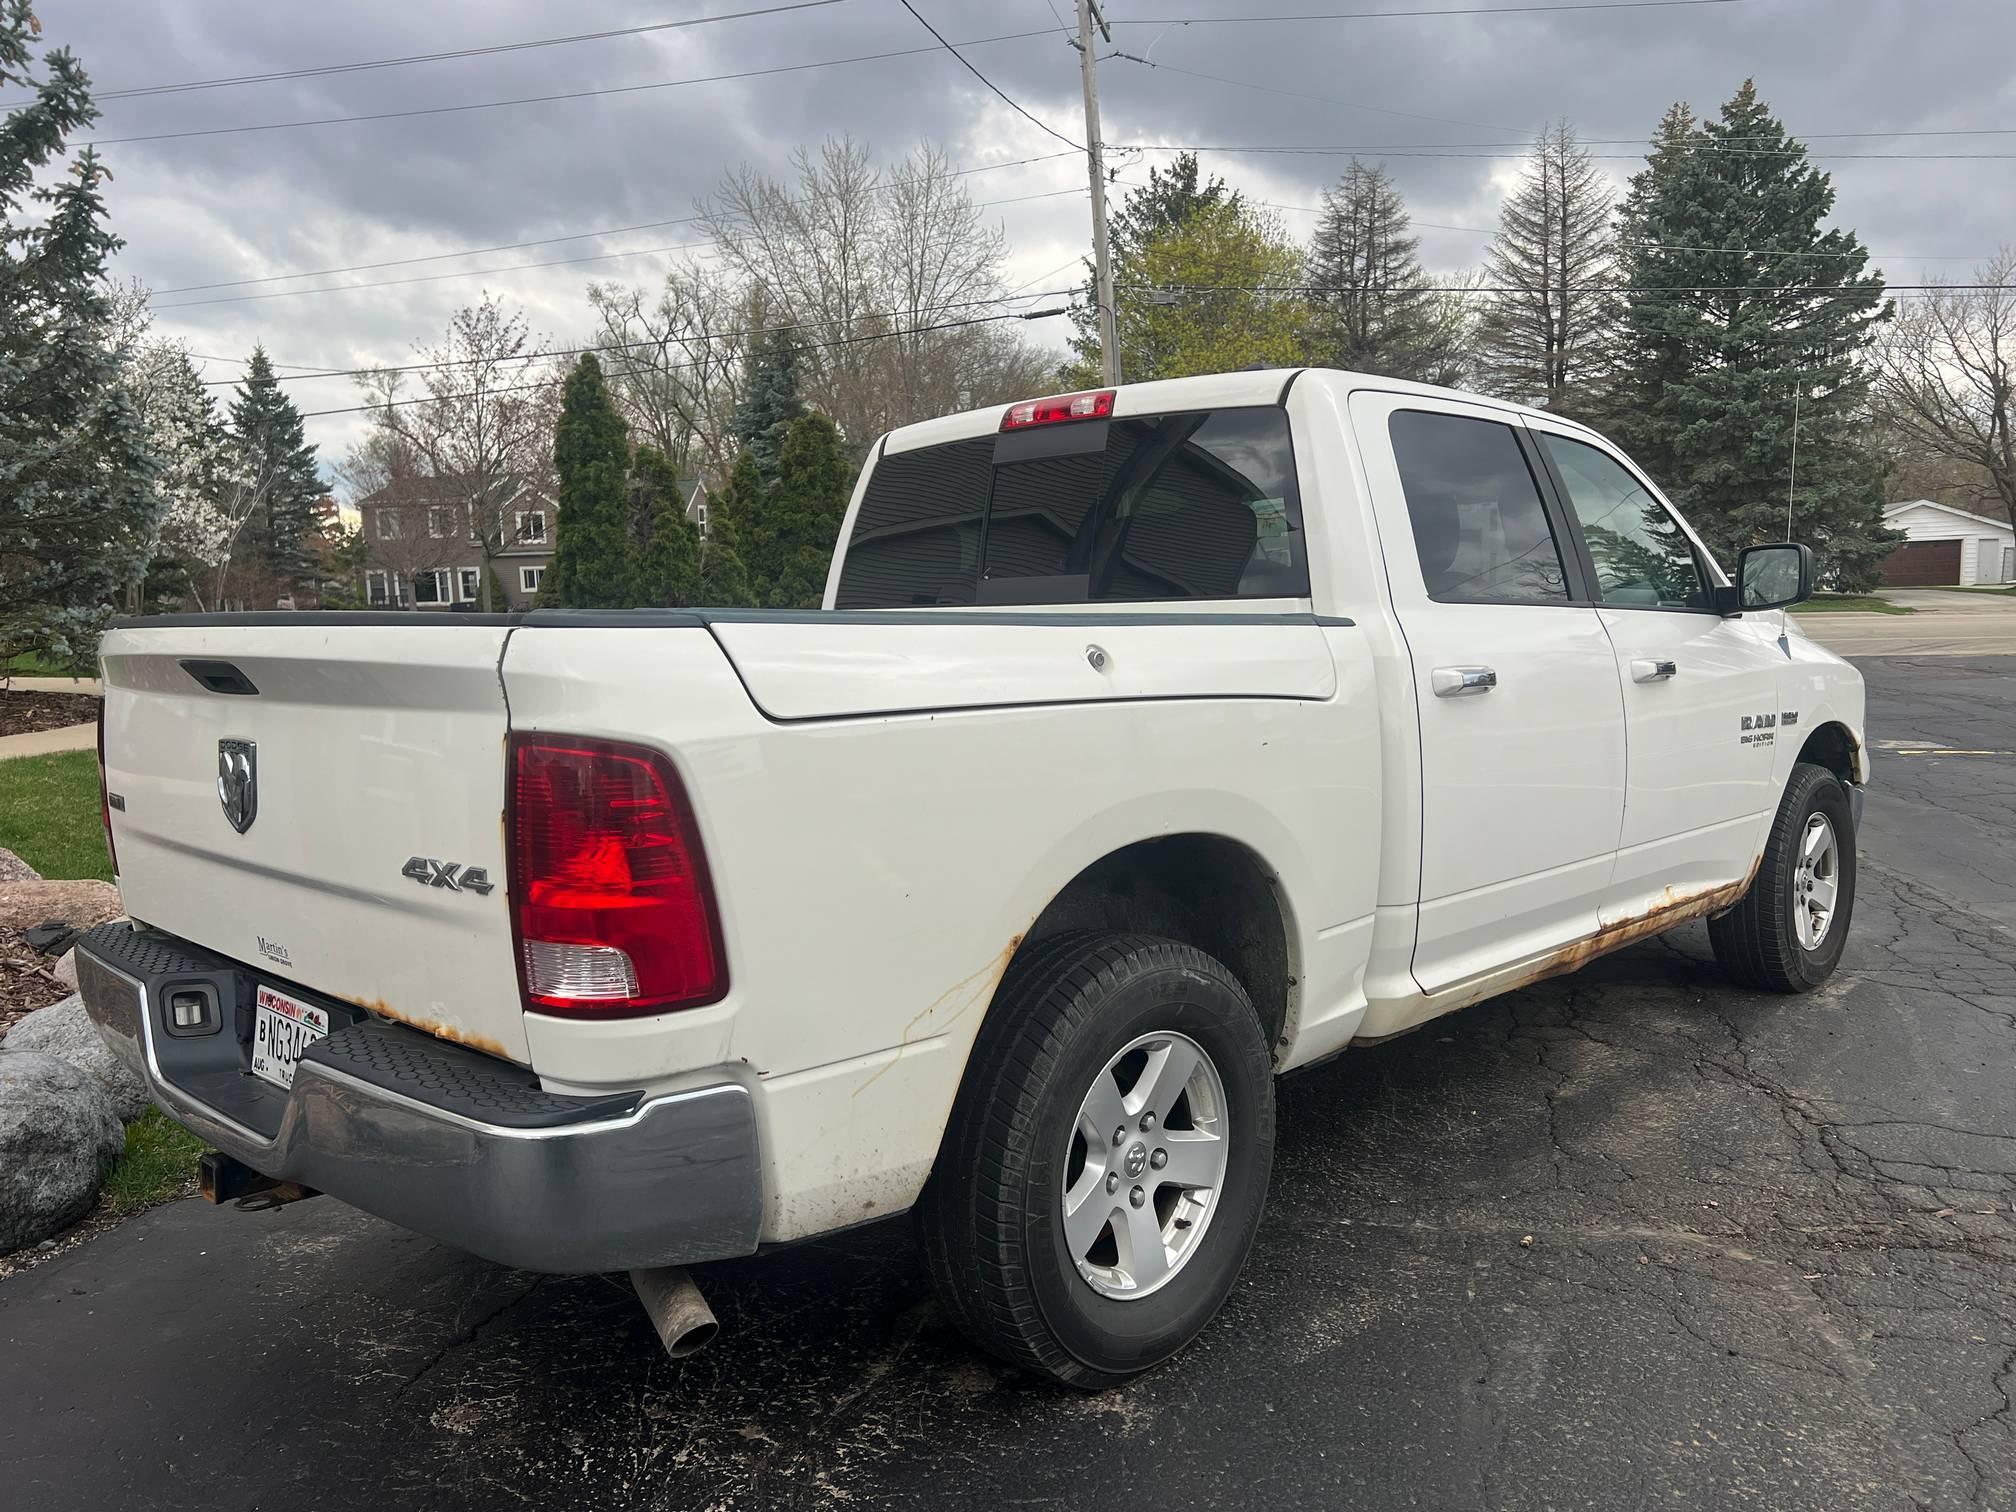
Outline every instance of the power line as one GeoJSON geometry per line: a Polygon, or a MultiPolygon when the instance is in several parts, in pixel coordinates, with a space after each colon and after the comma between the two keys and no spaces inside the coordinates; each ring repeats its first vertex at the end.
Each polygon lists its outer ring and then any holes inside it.
{"type": "Polygon", "coordinates": [[[1513,14],[1651,9],[1739,4],[1744,0],[1590,0],[1586,3],[1525,4],[1487,7],[1458,7],[1399,10],[1231,16],[1173,16],[1129,18],[1114,24],[1175,25],[1278,23],[1335,20],[1384,19],[1449,16],[1467,17],[1513,14]]]}
{"type": "MultiPolygon", "coordinates": [[[[625,86],[614,86],[511,99],[373,113],[97,138],[80,145],[98,146],[176,140],[340,124],[444,115],[588,98],[639,93],[702,84],[737,81],[896,58],[926,55],[938,51],[937,47],[918,47],[684,79],[625,86]]],[[[963,42],[957,45],[970,47],[1051,34],[1046,27],[963,42]]]]}
{"type": "MultiPolygon", "coordinates": [[[[1797,295],[1874,298],[1913,291],[1935,293],[1962,291],[2016,291],[2016,284],[1957,283],[1889,284],[1859,289],[1830,285],[1783,286],[1731,285],[1707,286],[1698,285],[1636,286],[1618,283],[1574,286],[1558,292],[1619,294],[1628,298],[1638,293],[1750,293],[1776,296],[1797,295]]],[[[1305,284],[1257,285],[1222,285],[1134,284],[1122,286],[1134,290],[1159,290],[1176,293],[1240,292],[1255,293],[1331,293],[1325,286],[1305,284]]],[[[1435,293],[1464,295],[1479,294],[1529,293],[1526,286],[1490,285],[1438,286],[1435,293]]]]}
{"type": "Polygon", "coordinates": [[[925,18],[909,0],[900,0],[904,7],[937,41],[942,48],[956,59],[990,91],[1017,113],[1052,137],[1080,151],[1085,150],[1084,146],[1056,131],[1031,113],[1006,93],[974,65],[925,18]]]}
{"type": "MultiPolygon", "coordinates": [[[[802,344],[799,350],[817,350],[1009,320],[1033,320],[1069,314],[1069,307],[1060,306],[1049,309],[1008,313],[963,319],[904,329],[802,344]]],[[[301,412],[302,419],[354,413],[374,412],[421,403],[433,403],[551,387],[565,381],[563,376],[528,383],[448,395],[430,395],[381,403],[301,412]]],[[[658,371],[677,371],[697,367],[699,363],[672,364],[658,371]]]]}
{"type": "MultiPolygon", "coordinates": [[[[737,239],[707,240],[483,268],[456,270],[391,279],[369,280],[348,284],[251,294],[219,296],[152,306],[156,313],[225,303],[256,302],[298,296],[353,292],[499,274],[704,249],[730,244],[737,239]]],[[[975,204],[974,208],[986,208],[1085,193],[1077,187],[975,204]]]]}
{"type": "MultiPolygon", "coordinates": [[[[150,298],[306,278],[328,276],[508,251],[695,223],[704,217],[691,216],[462,250],[296,272],[170,288],[151,291],[150,298]]],[[[1005,162],[947,171],[942,177],[958,178],[1050,161],[1076,154],[1060,152],[1005,162]]]]}
{"type": "MultiPolygon", "coordinates": [[[[1515,160],[1531,152],[1531,143],[1381,144],[1348,147],[1142,144],[1127,144],[1123,150],[1134,151],[1280,155],[1515,160]]],[[[1819,157],[1830,161],[1853,160],[2002,160],[2016,158],[2016,153],[1809,153],[1803,146],[1779,149],[1727,148],[1712,140],[1694,144],[1698,150],[1716,151],[1733,158],[1819,157]]],[[[1642,161],[1646,154],[1642,153],[1587,153],[1592,160],[1642,161]]],[[[2016,134],[2016,130],[1997,130],[1980,134],[2016,134]]]]}
{"type": "Polygon", "coordinates": [[[198,80],[96,91],[94,97],[101,102],[392,68],[439,61],[494,55],[696,27],[725,21],[778,14],[842,3],[842,0],[795,0],[764,8],[539,39],[361,61],[198,80]]]}

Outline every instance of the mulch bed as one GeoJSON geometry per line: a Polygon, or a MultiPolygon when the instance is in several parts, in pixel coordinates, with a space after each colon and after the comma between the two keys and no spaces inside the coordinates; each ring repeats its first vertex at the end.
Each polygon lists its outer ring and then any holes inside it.
{"type": "Polygon", "coordinates": [[[96,720],[100,701],[96,695],[16,690],[0,691],[0,736],[35,732],[91,723],[96,720]]]}
{"type": "Polygon", "coordinates": [[[31,1012],[57,1002],[70,995],[73,990],[45,974],[55,965],[55,959],[38,954],[19,941],[0,941],[0,1034],[31,1012]]]}

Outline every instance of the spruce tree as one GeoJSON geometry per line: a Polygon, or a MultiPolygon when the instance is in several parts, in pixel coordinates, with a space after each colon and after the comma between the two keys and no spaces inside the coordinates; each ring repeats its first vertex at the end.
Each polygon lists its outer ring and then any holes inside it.
{"type": "Polygon", "coordinates": [[[780,452],[777,486],[769,503],[770,532],[763,604],[775,608],[819,608],[855,472],[849,465],[836,428],[827,417],[812,412],[792,423],[780,452]]]}
{"type": "Polygon", "coordinates": [[[759,335],[750,352],[743,391],[732,416],[730,430],[742,447],[754,456],[759,475],[767,486],[776,482],[780,449],[790,425],[806,411],[799,392],[799,350],[790,332],[775,328],[759,335]]]}
{"type": "Polygon", "coordinates": [[[700,594],[699,543],[694,525],[686,517],[678,471],[660,450],[649,446],[638,446],[632,461],[632,488],[637,500],[637,525],[641,527],[642,543],[634,558],[635,570],[629,598],[633,607],[683,607],[698,602],[700,594]]]}
{"type": "Polygon", "coordinates": [[[760,498],[762,487],[753,457],[747,450],[739,453],[726,488],[709,495],[707,537],[702,547],[700,602],[709,606],[740,607],[755,603],[750,576],[742,556],[742,522],[760,498]]]}
{"type": "Polygon", "coordinates": [[[1611,194],[1590,153],[1578,143],[1572,129],[1564,121],[1542,131],[1517,186],[1501,208],[1499,229],[1486,256],[1486,281],[1491,287],[1476,331],[1484,382],[1494,393],[1569,415],[1591,415],[1601,410],[1607,379],[1614,374],[1617,316],[1611,194]]]}
{"type": "Polygon", "coordinates": [[[0,660],[29,649],[71,665],[89,665],[103,621],[147,569],[161,504],[141,421],[121,383],[120,358],[107,337],[111,308],[104,264],[121,243],[106,229],[99,160],[88,146],[60,172],[51,167],[62,158],[67,137],[97,119],[84,73],[66,50],[47,53],[39,80],[30,62],[37,24],[27,0],[0,0],[0,90],[28,92],[0,123],[0,660]]]}
{"type": "Polygon", "coordinates": [[[565,380],[561,409],[555,430],[554,457],[557,476],[556,547],[552,565],[542,586],[541,600],[569,608],[625,608],[633,583],[627,428],[617,412],[599,364],[592,353],[581,356],[565,380]]]}
{"type": "Polygon", "coordinates": [[[1667,113],[1646,169],[1633,179],[1620,220],[1627,386],[1616,422],[1628,446],[1726,561],[1748,544],[1781,539],[1790,534],[1814,546],[1824,576],[1841,588],[1866,587],[1898,535],[1882,526],[1882,469],[1868,440],[1869,347],[1891,308],[1854,232],[1822,229],[1835,201],[1833,185],[1746,82],[1715,119],[1696,128],[1682,106],[1667,113]],[[1793,466],[1795,400],[1797,408],[1797,486],[1793,466]]]}
{"type": "Polygon", "coordinates": [[[1418,245],[1402,196],[1384,166],[1369,167],[1354,158],[1336,184],[1327,190],[1308,258],[1309,297],[1312,305],[1309,360],[1321,365],[1427,383],[1452,384],[1461,376],[1457,335],[1432,282],[1418,260],[1418,245]]]}
{"type": "Polygon", "coordinates": [[[312,541],[316,508],[325,494],[314,447],[306,442],[303,422],[293,402],[281,388],[263,346],[255,346],[243,381],[232,402],[228,422],[232,467],[241,485],[255,501],[242,536],[241,557],[247,547],[255,562],[269,575],[276,591],[313,578],[317,567],[312,541]]]}

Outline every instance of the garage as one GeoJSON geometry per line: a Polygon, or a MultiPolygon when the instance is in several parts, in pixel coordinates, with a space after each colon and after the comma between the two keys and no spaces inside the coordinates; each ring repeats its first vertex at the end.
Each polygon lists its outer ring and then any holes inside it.
{"type": "Polygon", "coordinates": [[[1961,577],[1962,540],[1908,542],[1887,556],[1881,564],[1882,581],[1885,586],[1902,587],[1958,585],[1961,577]]]}

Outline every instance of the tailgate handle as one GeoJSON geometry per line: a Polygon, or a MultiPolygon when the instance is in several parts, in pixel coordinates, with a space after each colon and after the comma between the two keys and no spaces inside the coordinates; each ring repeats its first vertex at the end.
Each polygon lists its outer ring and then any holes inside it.
{"type": "Polygon", "coordinates": [[[210,692],[233,695],[257,695],[259,690],[241,670],[229,662],[216,660],[184,659],[179,665],[210,692]]]}

